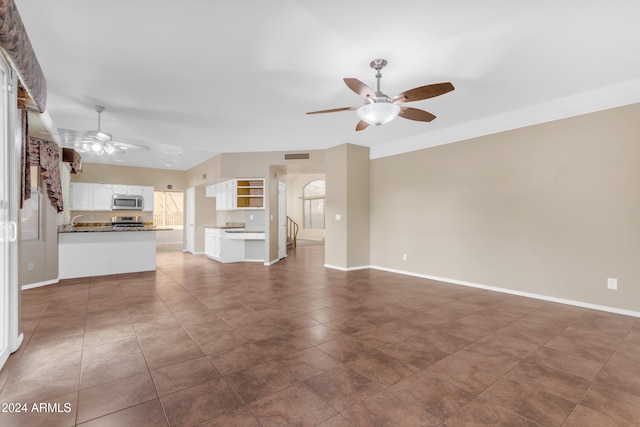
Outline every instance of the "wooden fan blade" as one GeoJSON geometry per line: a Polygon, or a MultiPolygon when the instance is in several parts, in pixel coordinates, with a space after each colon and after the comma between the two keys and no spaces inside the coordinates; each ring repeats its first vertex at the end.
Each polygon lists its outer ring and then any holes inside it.
{"type": "Polygon", "coordinates": [[[357,79],[353,78],[343,78],[344,82],[350,89],[364,98],[373,97],[371,98],[376,98],[375,92],[365,84],[357,79]]]}
{"type": "Polygon", "coordinates": [[[362,120],[360,120],[357,125],[355,130],[358,131],[360,131],[366,129],[369,125],[368,123],[362,120]]]}
{"type": "Polygon", "coordinates": [[[306,114],[315,114],[328,113],[344,111],[350,110],[354,110],[360,107],[341,107],[343,108],[338,108],[326,110],[315,111],[311,112],[307,112],[306,114]]]}
{"type": "Polygon", "coordinates": [[[410,102],[427,99],[441,95],[451,91],[455,89],[453,85],[449,82],[442,83],[427,85],[416,88],[406,91],[394,96],[390,101],[394,103],[397,102],[410,102]]]}
{"type": "Polygon", "coordinates": [[[399,112],[398,116],[411,120],[429,122],[435,119],[437,117],[430,113],[423,110],[418,109],[409,107],[401,107],[401,111],[399,112]]]}

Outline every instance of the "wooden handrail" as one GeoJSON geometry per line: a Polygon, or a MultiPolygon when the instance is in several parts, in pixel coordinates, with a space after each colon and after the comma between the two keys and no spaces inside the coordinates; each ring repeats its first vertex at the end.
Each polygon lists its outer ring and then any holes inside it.
{"type": "Polygon", "coordinates": [[[299,226],[293,219],[287,216],[287,246],[296,248],[297,243],[297,237],[299,226]]]}

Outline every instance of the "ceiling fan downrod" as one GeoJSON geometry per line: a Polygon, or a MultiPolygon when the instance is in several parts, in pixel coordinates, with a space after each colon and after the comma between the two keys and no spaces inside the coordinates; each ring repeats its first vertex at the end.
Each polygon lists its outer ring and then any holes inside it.
{"type": "Polygon", "coordinates": [[[388,62],[384,59],[375,59],[370,62],[370,67],[376,70],[377,72],[375,76],[376,78],[376,96],[381,97],[387,96],[381,92],[380,87],[380,81],[382,76],[381,69],[385,67],[388,62]]]}

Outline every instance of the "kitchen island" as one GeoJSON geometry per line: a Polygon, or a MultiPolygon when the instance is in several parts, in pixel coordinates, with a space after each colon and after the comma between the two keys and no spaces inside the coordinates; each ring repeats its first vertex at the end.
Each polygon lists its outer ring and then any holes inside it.
{"type": "Polygon", "coordinates": [[[59,279],[65,279],[149,271],[156,271],[156,233],[163,230],[151,226],[132,229],[120,229],[109,226],[79,227],[64,226],[59,229],[58,239],[59,259],[59,279]]]}

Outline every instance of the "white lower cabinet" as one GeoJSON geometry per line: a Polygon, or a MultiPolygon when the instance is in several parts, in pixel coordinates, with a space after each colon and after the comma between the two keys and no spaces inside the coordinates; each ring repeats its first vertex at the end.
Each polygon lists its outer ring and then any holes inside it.
{"type": "Polygon", "coordinates": [[[125,231],[121,232],[80,232],[58,233],[58,264],[59,278],[63,279],[151,271],[156,270],[156,231],[125,231]]]}
{"type": "Polygon", "coordinates": [[[238,229],[205,228],[205,254],[210,258],[223,263],[239,262],[244,261],[245,252],[244,251],[244,242],[227,238],[225,231],[240,230],[238,229]]]}

